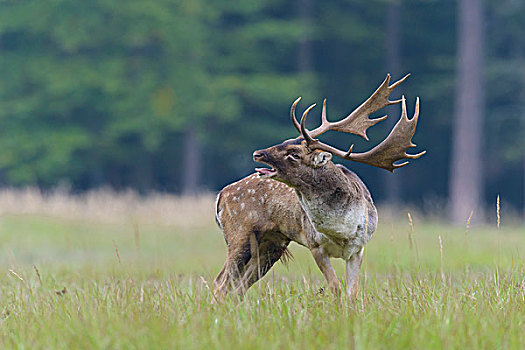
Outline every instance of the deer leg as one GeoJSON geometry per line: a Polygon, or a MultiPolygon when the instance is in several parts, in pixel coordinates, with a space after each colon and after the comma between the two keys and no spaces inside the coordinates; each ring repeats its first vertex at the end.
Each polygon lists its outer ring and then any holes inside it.
{"type": "Polygon", "coordinates": [[[278,261],[286,250],[290,240],[285,238],[280,232],[268,232],[258,237],[260,242],[257,241],[257,237],[261,234],[252,234],[250,240],[244,244],[228,251],[228,257],[223,268],[216,278],[214,283],[214,287],[216,298],[220,300],[231,290],[242,296],[249,288],[269,271],[276,261],[278,261]]]}
{"type": "Polygon", "coordinates": [[[315,261],[326,279],[332,292],[338,297],[341,293],[341,284],[332,266],[329,258],[327,255],[323,254],[319,247],[310,249],[315,261]]]}
{"type": "Polygon", "coordinates": [[[255,251],[247,265],[242,280],[244,281],[243,290],[240,291],[240,294],[244,292],[252,285],[262,278],[282,256],[286,250],[290,240],[286,238],[279,232],[267,232],[260,240],[257,244],[255,251]]]}
{"type": "Polygon", "coordinates": [[[352,255],[346,263],[346,290],[347,294],[350,299],[357,298],[358,289],[359,283],[359,272],[362,261],[363,252],[365,251],[363,247],[359,252],[352,255]]]}
{"type": "Polygon", "coordinates": [[[251,258],[250,243],[245,241],[245,243],[233,244],[228,245],[227,258],[222,269],[214,280],[214,293],[217,300],[222,300],[231,289],[238,290],[243,282],[241,278],[251,258]]]}

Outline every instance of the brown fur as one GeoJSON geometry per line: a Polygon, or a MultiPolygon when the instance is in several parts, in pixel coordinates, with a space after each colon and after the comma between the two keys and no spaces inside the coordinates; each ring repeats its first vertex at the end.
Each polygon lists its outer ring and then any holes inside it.
{"type": "MultiPolygon", "coordinates": [[[[375,229],[377,214],[368,190],[364,184],[354,173],[342,166],[336,165],[329,160],[321,166],[316,167],[314,158],[319,151],[309,151],[300,139],[295,139],[259,152],[266,152],[268,158],[264,161],[280,171],[276,177],[279,181],[253,174],[225,187],[218,195],[216,213],[217,220],[223,232],[227,247],[227,258],[223,268],[215,280],[213,289],[220,300],[230,289],[242,295],[249,287],[268,272],[276,261],[286,254],[288,245],[292,240],[310,249],[319,267],[327,279],[332,290],[338,294],[340,290],[340,283],[329,261],[329,255],[320,247],[319,238],[322,234],[315,228],[303,207],[298,196],[324,196],[328,198],[324,204],[328,211],[341,209],[333,206],[350,207],[364,203],[367,208],[369,226],[365,230],[370,236],[375,229]],[[294,165],[290,165],[285,156],[291,152],[300,153],[299,161],[293,160],[294,165]]],[[[349,244],[343,239],[339,243],[334,236],[333,245],[349,244]]],[[[358,282],[351,281],[353,286],[358,282]]]]}

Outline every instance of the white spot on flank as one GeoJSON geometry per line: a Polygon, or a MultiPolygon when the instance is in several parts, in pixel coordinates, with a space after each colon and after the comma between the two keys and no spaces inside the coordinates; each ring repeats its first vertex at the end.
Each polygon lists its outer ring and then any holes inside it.
{"type": "Polygon", "coordinates": [[[237,187],[237,191],[240,191],[240,187],[237,187]]]}
{"type": "Polygon", "coordinates": [[[250,211],[248,215],[249,218],[252,219],[257,219],[258,217],[258,215],[256,211],[250,211]]]}
{"type": "Polygon", "coordinates": [[[233,201],[238,201],[238,197],[234,196],[233,197],[233,201]]]}
{"type": "Polygon", "coordinates": [[[233,214],[236,215],[237,215],[237,211],[235,210],[233,210],[233,214]]]}
{"type": "Polygon", "coordinates": [[[260,199],[261,204],[264,204],[265,200],[264,196],[263,198],[262,196],[260,199]]]}
{"type": "Polygon", "coordinates": [[[245,203],[241,203],[240,207],[241,205],[241,209],[242,211],[245,207],[245,203]]]}
{"type": "Polygon", "coordinates": [[[256,201],[255,197],[251,197],[252,201],[255,202],[256,201]]]}

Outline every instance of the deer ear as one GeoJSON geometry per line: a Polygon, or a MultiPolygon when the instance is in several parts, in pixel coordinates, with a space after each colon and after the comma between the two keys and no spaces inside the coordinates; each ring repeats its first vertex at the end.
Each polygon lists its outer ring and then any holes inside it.
{"type": "Polygon", "coordinates": [[[327,163],[332,159],[332,154],[328,152],[320,151],[322,152],[315,152],[314,156],[313,157],[313,166],[316,168],[323,166],[327,163]]]}

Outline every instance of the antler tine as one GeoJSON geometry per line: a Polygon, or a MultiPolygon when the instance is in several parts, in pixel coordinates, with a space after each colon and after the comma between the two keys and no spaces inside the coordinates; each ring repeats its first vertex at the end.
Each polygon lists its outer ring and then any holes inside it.
{"type": "Polygon", "coordinates": [[[311,109],[313,109],[316,105],[317,104],[312,104],[311,106],[306,109],[303,113],[301,120],[300,127],[300,133],[307,143],[307,145],[310,145],[316,142],[309,134],[308,130],[306,129],[305,124],[306,118],[311,109]]]}
{"type": "Polygon", "coordinates": [[[301,133],[301,128],[298,122],[297,121],[295,114],[296,107],[299,102],[301,99],[301,97],[298,97],[293,103],[290,110],[290,116],[293,124],[299,133],[301,133]]]}
{"type": "MultiPolygon", "coordinates": [[[[305,124],[306,118],[311,109],[313,109],[317,104],[313,104],[306,110],[305,110],[302,116],[300,125],[301,131],[301,135],[305,140],[308,146],[314,149],[318,149],[326,151],[345,159],[350,155],[353,149],[354,145],[352,144],[347,152],[342,151],[336,148],[321,142],[317,139],[313,139],[309,134],[309,131],[306,129],[305,124]]],[[[326,120],[326,98],[323,103],[323,109],[322,116],[323,120],[326,120]]]]}
{"type": "Polygon", "coordinates": [[[411,75],[409,74],[391,85],[389,85],[391,77],[388,73],[385,79],[374,93],[363,103],[345,118],[339,121],[331,123],[326,118],[326,114],[323,118],[321,126],[320,126],[309,133],[314,138],[329,130],[343,132],[358,135],[368,140],[366,133],[368,128],[387,118],[387,116],[371,119],[369,119],[369,115],[386,106],[401,102],[401,100],[390,101],[388,98],[391,93],[395,88],[406,80],[411,75]]]}
{"type": "MultiPolygon", "coordinates": [[[[409,78],[411,74],[409,73],[402,78],[393,84],[388,88],[391,88],[392,90],[394,89],[399,85],[405,81],[405,80],[409,78]]],[[[395,101],[399,101],[401,100],[397,100],[395,101]]],[[[396,103],[398,102],[393,102],[396,103]]]]}
{"type": "MultiPolygon", "coordinates": [[[[415,133],[415,128],[417,124],[419,116],[419,97],[417,97],[416,100],[415,110],[414,115],[410,122],[414,123],[414,131],[415,133]]],[[[412,159],[416,159],[420,157],[426,153],[426,151],[422,151],[422,152],[415,154],[409,154],[405,153],[406,158],[412,159]]],[[[406,110],[406,106],[403,102],[405,113],[405,117],[408,121],[406,110]]],[[[415,147],[418,145],[414,144],[410,139],[411,146],[409,147],[415,147]]]]}
{"type": "Polygon", "coordinates": [[[322,124],[328,123],[328,121],[326,115],[326,97],[323,101],[323,105],[321,117],[322,121],[322,124]]]}

